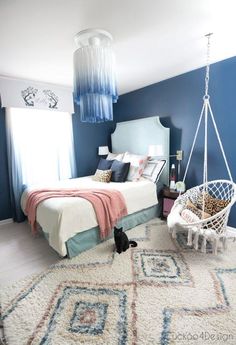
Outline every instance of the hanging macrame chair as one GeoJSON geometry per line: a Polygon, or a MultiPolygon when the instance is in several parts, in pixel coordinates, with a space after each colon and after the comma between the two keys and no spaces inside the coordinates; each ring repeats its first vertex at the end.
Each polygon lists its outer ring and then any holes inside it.
{"type": "Polygon", "coordinates": [[[210,102],[210,97],[208,93],[209,77],[210,63],[209,65],[210,43],[211,34],[206,35],[208,40],[207,47],[207,59],[205,83],[205,93],[203,99],[203,105],[193,142],[186,168],[183,180],[185,182],[200,126],[204,117],[204,155],[203,178],[203,184],[192,188],[177,198],[167,219],[168,228],[173,237],[176,238],[176,232],[184,229],[188,231],[187,241],[187,245],[192,246],[197,250],[199,246],[199,237],[202,241],[201,248],[202,252],[206,252],[206,244],[209,239],[213,244],[213,253],[217,254],[219,242],[222,239],[225,248],[226,237],[236,237],[236,231],[227,226],[228,219],[231,208],[236,200],[236,185],[233,181],[232,177],[223,147],[211,107],[210,102]],[[229,180],[220,180],[208,181],[207,147],[208,143],[208,117],[209,113],[212,121],[229,177],[229,180]],[[198,209],[200,213],[200,217],[195,217],[194,221],[181,216],[182,212],[188,208],[189,203],[198,209]],[[213,204],[214,214],[210,213],[209,210],[213,204]]]}

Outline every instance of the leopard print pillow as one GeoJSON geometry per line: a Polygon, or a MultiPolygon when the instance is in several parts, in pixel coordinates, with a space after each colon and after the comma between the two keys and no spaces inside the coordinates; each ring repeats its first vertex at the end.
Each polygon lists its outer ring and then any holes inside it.
{"type": "Polygon", "coordinates": [[[97,169],[94,176],[93,175],[93,180],[95,181],[108,183],[109,181],[110,183],[112,172],[112,170],[101,170],[97,169]]]}
{"type": "Polygon", "coordinates": [[[193,213],[200,219],[205,219],[211,217],[211,213],[210,215],[208,212],[201,212],[203,211],[196,206],[189,200],[188,200],[186,204],[186,209],[191,211],[193,213]]]}
{"type": "Polygon", "coordinates": [[[231,201],[227,200],[223,200],[212,197],[210,194],[206,193],[201,193],[196,201],[196,204],[197,208],[202,209],[203,207],[203,198],[205,203],[204,206],[204,211],[208,213],[212,216],[224,209],[229,203],[231,201]]]}

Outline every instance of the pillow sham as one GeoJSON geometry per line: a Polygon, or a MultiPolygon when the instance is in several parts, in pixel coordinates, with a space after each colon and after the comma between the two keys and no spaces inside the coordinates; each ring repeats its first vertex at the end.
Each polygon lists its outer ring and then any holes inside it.
{"type": "Polygon", "coordinates": [[[125,153],[111,153],[109,152],[108,156],[105,158],[108,160],[115,160],[122,161],[125,153]]]}
{"type": "Polygon", "coordinates": [[[95,174],[92,179],[95,181],[108,183],[109,181],[110,183],[112,172],[111,170],[101,170],[97,169],[95,173],[95,174]]]}
{"type": "Polygon", "coordinates": [[[112,182],[125,182],[128,175],[129,170],[130,166],[130,162],[126,163],[118,161],[119,160],[114,160],[111,167],[112,172],[111,179],[112,182]]]}
{"type": "Polygon", "coordinates": [[[128,152],[127,151],[124,155],[123,162],[130,162],[130,167],[129,172],[127,178],[128,181],[138,181],[143,173],[143,172],[148,160],[148,156],[144,155],[140,155],[132,154],[128,152]]]}
{"type": "Polygon", "coordinates": [[[102,158],[101,158],[98,165],[97,169],[102,170],[109,170],[111,167],[114,161],[115,160],[109,160],[102,158]]]}
{"type": "Polygon", "coordinates": [[[143,172],[142,176],[150,180],[155,183],[158,181],[164,168],[166,164],[166,160],[149,160],[143,172]]]}

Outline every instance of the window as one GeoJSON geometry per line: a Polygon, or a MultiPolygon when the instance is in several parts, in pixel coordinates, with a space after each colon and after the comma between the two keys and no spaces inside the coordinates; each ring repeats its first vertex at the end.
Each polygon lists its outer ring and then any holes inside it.
{"type": "Polygon", "coordinates": [[[8,135],[10,139],[12,149],[14,152],[14,156],[18,169],[22,175],[22,183],[27,185],[48,183],[68,178],[75,177],[75,170],[74,147],[73,141],[72,118],[71,114],[55,111],[40,110],[20,108],[9,108],[7,111],[7,119],[8,135]]]}

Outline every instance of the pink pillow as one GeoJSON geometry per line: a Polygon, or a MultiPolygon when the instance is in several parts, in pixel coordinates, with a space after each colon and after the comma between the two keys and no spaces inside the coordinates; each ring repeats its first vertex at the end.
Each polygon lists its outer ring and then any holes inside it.
{"type": "Polygon", "coordinates": [[[127,178],[128,181],[138,181],[143,173],[144,169],[147,164],[148,160],[148,156],[132,154],[128,152],[127,151],[124,155],[122,162],[130,162],[130,167],[129,172],[127,178]]]}

